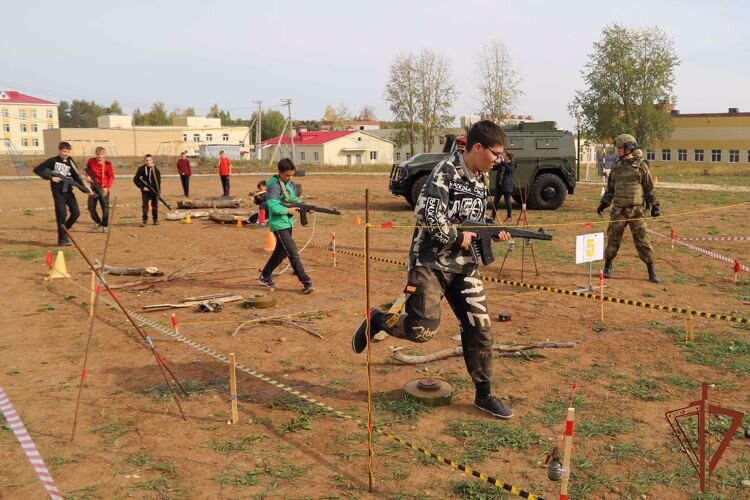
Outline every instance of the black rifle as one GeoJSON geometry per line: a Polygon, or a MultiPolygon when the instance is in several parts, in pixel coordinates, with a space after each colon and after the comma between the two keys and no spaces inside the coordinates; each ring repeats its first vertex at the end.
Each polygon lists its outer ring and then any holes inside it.
{"type": "Polygon", "coordinates": [[[67,192],[72,187],[76,187],[82,191],[88,193],[93,193],[96,197],[96,193],[91,190],[91,189],[76,181],[70,176],[66,176],[60,173],[54,171],[49,173],[50,177],[57,177],[64,184],[63,188],[63,192],[67,192]]]}
{"type": "Polygon", "coordinates": [[[84,170],[93,185],[93,191],[99,196],[103,197],[104,193],[103,189],[97,181],[91,168],[87,166],[84,170]]]}
{"type": "Polygon", "coordinates": [[[472,240],[471,248],[477,261],[481,258],[482,265],[489,265],[495,260],[491,245],[492,241],[492,237],[497,236],[503,231],[507,232],[512,238],[518,238],[544,240],[553,240],[552,235],[544,232],[541,228],[537,231],[521,229],[514,227],[503,226],[481,221],[467,220],[458,225],[459,231],[465,231],[477,233],[477,238],[472,240]]]}
{"type": "Polygon", "coordinates": [[[146,179],[143,175],[138,177],[142,184],[157,196],[159,200],[166,206],[168,210],[172,210],[171,206],[167,203],[161,195],[159,191],[154,188],[146,179]]]}
{"type": "Polygon", "coordinates": [[[342,214],[336,209],[331,209],[323,207],[307,204],[296,202],[290,202],[288,203],[282,203],[282,205],[288,208],[298,208],[300,215],[300,221],[303,226],[306,226],[308,223],[307,215],[309,211],[338,215],[342,214]]]}

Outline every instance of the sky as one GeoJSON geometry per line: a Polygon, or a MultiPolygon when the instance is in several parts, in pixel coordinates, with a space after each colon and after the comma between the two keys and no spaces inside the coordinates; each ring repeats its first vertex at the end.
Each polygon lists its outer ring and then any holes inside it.
{"type": "Polygon", "coordinates": [[[237,118],[248,118],[260,100],[264,109],[282,110],[281,99],[291,99],[294,119],[320,119],[327,105],[343,104],[354,114],[366,105],[373,107],[378,119],[389,120],[393,117],[383,95],[391,64],[398,55],[429,48],[447,58],[458,94],[453,110],[455,116],[476,113],[480,105],[476,84],[476,62],[480,48],[494,38],[504,42],[519,73],[523,92],[513,112],[559,123],[560,127],[574,130],[575,122],[566,109],[576,90],[584,89],[581,73],[604,26],[617,22],[629,26],[659,26],[673,41],[680,63],[676,70],[677,109],[684,113],[726,112],[730,106],[750,112],[750,3],[738,1],[561,1],[417,0],[361,0],[199,1],[121,0],[117,2],[12,0],[0,7],[0,90],[14,90],[54,101],[84,99],[107,105],[117,99],[127,114],[137,107],[146,112],[155,101],[163,101],[169,110],[191,106],[204,115],[214,102],[237,118]]]}

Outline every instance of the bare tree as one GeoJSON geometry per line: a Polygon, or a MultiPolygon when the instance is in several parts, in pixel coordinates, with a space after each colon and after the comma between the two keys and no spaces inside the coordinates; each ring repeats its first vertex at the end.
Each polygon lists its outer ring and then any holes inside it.
{"type": "Polygon", "coordinates": [[[356,118],[357,120],[370,121],[375,121],[376,118],[373,106],[366,105],[362,107],[360,112],[356,118]]]}
{"type": "Polygon", "coordinates": [[[419,128],[418,119],[419,102],[418,97],[418,74],[416,57],[411,54],[402,54],[397,57],[391,65],[389,79],[385,91],[385,98],[388,103],[396,121],[402,124],[400,128],[406,131],[409,139],[403,143],[409,142],[411,156],[415,155],[416,134],[419,128]]]}
{"type": "Polygon", "coordinates": [[[417,59],[417,83],[416,90],[418,101],[418,116],[420,120],[423,151],[428,153],[431,149],[433,135],[441,129],[450,125],[454,118],[450,111],[457,94],[451,78],[449,64],[446,58],[433,51],[423,49],[417,59]]]}
{"type": "Polygon", "coordinates": [[[480,112],[486,118],[498,122],[513,110],[516,101],[523,93],[519,87],[521,81],[517,71],[513,64],[507,47],[498,39],[494,39],[482,47],[476,60],[477,87],[480,93],[481,108],[480,112]]]}
{"type": "Polygon", "coordinates": [[[330,123],[331,130],[343,130],[351,119],[351,115],[346,105],[342,102],[335,108],[331,105],[327,105],[323,117],[323,121],[330,123]]]}

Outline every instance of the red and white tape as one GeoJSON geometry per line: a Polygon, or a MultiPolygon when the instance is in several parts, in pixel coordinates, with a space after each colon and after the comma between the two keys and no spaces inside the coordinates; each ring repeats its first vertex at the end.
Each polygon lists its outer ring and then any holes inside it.
{"type": "Polygon", "coordinates": [[[674,241],[750,241],[750,236],[716,236],[714,237],[676,237],[674,241]]]}
{"type": "MultiPolygon", "coordinates": [[[[746,265],[739,263],[736,259],[725,256],[716,252],[711,251],[679,240],[679,238],[672,239],[674,244],[677,244],[703,254],[713,258],[727,262],[733,265],[737,269],[750,273],[750,267],[746,265]]],[[[652,230],[646,230],[650,233],[663,238],[670,239],[670,236],[664,235],[652,230]]]]}
{"type": "Polygon", "coordinates": [[[8,426],[12,431],[17,439],[35,471],[40,481],[48,493],[51,499],[56,500],[64,500],[57,487],[39,452],[19,416],[2,387],[0,387],[0,410],[3,414],[7,422],[8,426]]]}

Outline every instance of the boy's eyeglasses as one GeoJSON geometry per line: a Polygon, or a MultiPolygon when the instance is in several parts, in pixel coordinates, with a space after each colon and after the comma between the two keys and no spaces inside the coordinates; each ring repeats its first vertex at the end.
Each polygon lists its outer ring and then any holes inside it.
{"type": "Polygon", "coordinates": [[[486,146],[482,146],[484,147],[488,150],[495,156],[495,160],[497,161],[501,159],[502,159],[503,153],[503,151],[499,152],[499,153],[486,146]]]}

